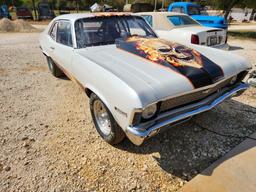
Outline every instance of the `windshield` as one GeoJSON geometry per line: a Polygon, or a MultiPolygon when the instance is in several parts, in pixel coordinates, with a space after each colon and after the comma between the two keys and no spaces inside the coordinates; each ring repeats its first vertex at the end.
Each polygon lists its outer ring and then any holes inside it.
{"type": "Polygon", "coordinates": [[[96,17],[80,19],[75,22],[75,30],[76,36],[77,48],[82,48],[90,46],[104,45],[109,44],[114,44],[116,39],[123,38],[131,36],[152,37],[157,37],[149,25],[145,22],[143,18],[135,16],[112,16],[106,17],[96,17]]]}
{"type": "Polygon", "coordinates": [[[199,23],[198,23],[194,20],[188,16],[184,15],[178,15],[174,16],[167,16],[168,20],[174,25],[176,26],[189,25],[199,25],[199,23]]]}

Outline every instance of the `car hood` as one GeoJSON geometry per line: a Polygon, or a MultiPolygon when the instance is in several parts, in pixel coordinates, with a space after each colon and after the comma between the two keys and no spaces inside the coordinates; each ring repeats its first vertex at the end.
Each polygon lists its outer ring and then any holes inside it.
{"type": "Polygon", "coordinates": [[[207,21],[214,21],[216,23],[224,22],[224,18],[220,16],[215,16],[201,15],[192,15],[191,17],[196,20],[207,21]]]}
{"type": "MultiPolygon", "coordinates": [[[[197,88],[203,87],[214,83],[224,78],[238,73],[246,68],[241,60],[235,60],[225,57],[225,52],[219,52],[218,57],[224,56],[224,61],[218,63],[218,65],[213,62],[203,55],[193,49],[188,48],[176,43],[172,43],[168,41],[160,39],[154,39],[135,38],[127,40],[118,40],[116,45],[95,46],[77,50],[78,54],[85,58],[90,60],[106,69],[123,81],[134,90],[136,91],[140,98],[146,98],[144,103],[149,104],[153,102],[164,98],[189,92],[197,88]],[[172,46],[172,50],[168,49],[167,45],[172,46]],[[190,57],[192,53],[192,60],[190,57]],[[168,51],[171,53],[166,53],[168,51]]],[[[213,57],[214,53],[211,53],[212,60],[217,56],[213,57]]],[[[211,52],[215,52],[215,48],[209,51],[211,52]]],[[[204,54],[207,55],[207,51],[203,50],[204,54]]]]}

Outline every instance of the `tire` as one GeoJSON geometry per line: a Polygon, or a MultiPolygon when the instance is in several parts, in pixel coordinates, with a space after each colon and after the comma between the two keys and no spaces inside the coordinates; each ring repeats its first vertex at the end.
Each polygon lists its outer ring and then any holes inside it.
{"type": "Polygon", "coordinates": [[[53,76],[57,77],[61,77],[65,75],[64,74],[62,70],[58,67],[50,57],[46,57],[47,59],[48,67],[53,76]]]}
{"type": "Polygon", "coordinates": [[[122,129],[117,123],[113,117],[111,113],[106,106],[100,99],[96,94],[92,93],[90,96],[90,109],[93,121],[96,129],[99,134],[103,139],[103,140],[112,145],[118,144],[118,143],[122,142],[125,137],[125,134],[122,129]],[[108,117],[108,121],[106,122],[109,122],[107,128],[109,131],[104,130],[101,125],[100,126],[99,120],[96,114],[97,114],[97,105],[100,105],[107,115],[108,117]]]}

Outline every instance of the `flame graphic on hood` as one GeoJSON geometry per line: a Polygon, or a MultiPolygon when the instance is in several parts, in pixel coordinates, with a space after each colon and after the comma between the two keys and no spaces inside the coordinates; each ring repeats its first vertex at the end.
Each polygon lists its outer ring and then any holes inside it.
{"type": "Polygon", "coordinates": [[[188,66],[196,68],[202,68],[203,66],[203,62],[200,53],[194,50],[178,44],[174,43],[161,39],[149,39],[136,36],[132,36],[134,37],[130,37],[125,41],[129,42],[137,44],[136,45],[136,49],[146,55],[146,58],[154,62],[167,62],[172,65],[176,67],[188,66]]]}
{"type": "Polygon", "coordinates": [[[197,88],[213,84],[223,77],[224,75],[222,68],[212,61],[205,56],[195,50],[182,45],[177,43],[167,41],[162,39],[154,38],[145,38],[138,36],[134,36],[124,39],[120,39],[116,40],[116,44],[117,48],[124,50],[135,55],[153,62],[155,64],[169,68],[174,71],[187,78],[192,84],[196,88],[197,88]]]}

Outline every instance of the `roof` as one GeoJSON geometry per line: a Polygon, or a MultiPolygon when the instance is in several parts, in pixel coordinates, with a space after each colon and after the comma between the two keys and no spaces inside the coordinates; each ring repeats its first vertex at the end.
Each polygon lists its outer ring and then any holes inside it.
{"type": "Polygon", "coordinates": [[[175,2],[169,5],[172,6],[189,6],[187,5],[194,6],[200,6],[200,5],[190,2],[175,2]]]}
{"type": "Polygon", "coordinates": [[[169,16],[178,16],[176,15],[184,16],[184,15],[189,17],[189,16],[183,13],[169,12],[142,12],[134,14],[137,15],[145,15],[145,16],[149,15],[153,17],[153,29],[158,30],[170,30],[174,28],[176,28],[178,27],[174,25],[166,18],[169,16]]]}
{"type": "Polygon", "coordinates": [[[93,17],[103,17],[120,16],[127,16],[131,15],[130,13],[122,12],[99,12],[97,13],[83,13],[71,14],[67,14],[61,15],[55,18],[54,20],[63,19],[67,19],[72,21],[76,21],[77,19],[93,17]]]}
{"type": "Polygon", "coordinates": [[[135,15],[145,15],[160,16],[158,15],[165,16],[180,15],[187,15],[183,13],[171,12],[139,12],[134,14],[135,15]]]}

